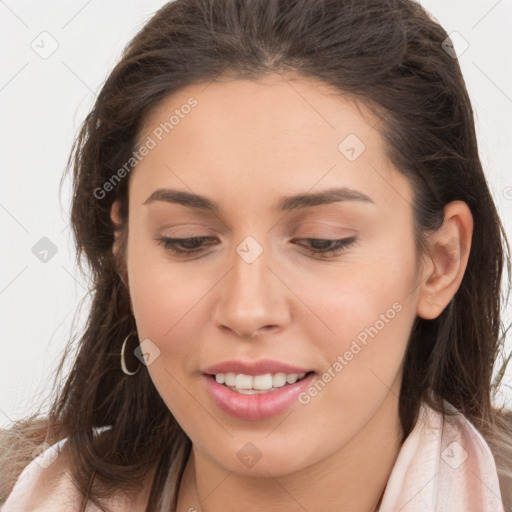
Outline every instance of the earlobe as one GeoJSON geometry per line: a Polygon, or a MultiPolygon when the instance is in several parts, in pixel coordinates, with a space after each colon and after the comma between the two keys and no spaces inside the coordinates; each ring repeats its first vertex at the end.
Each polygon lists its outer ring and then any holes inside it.
{"type": "Polygon", "coordinates": [[[417,308],[417,316],[426,319],[433,319],[438,317],[450,302],[460,286],[468,263],[473,229],[473,218],[470,210],[466,203],[461,201],[453,201],[444,207],[444,220],[442,226],[436,231],[428,235],[427,242],[428,250],[424,257],[425,263],[423,270],[422,280],[419,289],[417,308]]]}
{"type": "Polygon", "coordinates": [[[115,225],[119,226],[120,224],[119,210],[120,204],[118,200],[117,200],[113,202],[111,209],[110,216],[112,221],[115,225]]]}

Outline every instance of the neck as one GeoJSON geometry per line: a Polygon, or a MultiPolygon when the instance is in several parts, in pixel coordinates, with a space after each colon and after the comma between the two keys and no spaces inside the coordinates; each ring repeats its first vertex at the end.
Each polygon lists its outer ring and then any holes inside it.
{"type": "Polygon", "coordinates": [[[281,512],[339,510],[346,512],[373,512],[378,509],[382,495],[400,449],[401,431],[398,414],[398,398],[391,392],[381,407],[361,431],[340,449],[318,463],[290,474],[278,477],[256,478],[238,474],[225,470],[194,447],[188,460],[180,486],[177,512],[237,512],[242,509],[248,512],[257,512],[264,510],[271,512],[281,512]]]}

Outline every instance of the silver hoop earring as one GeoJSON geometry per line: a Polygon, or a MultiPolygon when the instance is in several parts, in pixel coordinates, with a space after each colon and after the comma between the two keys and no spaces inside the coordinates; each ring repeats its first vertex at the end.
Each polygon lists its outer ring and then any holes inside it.
{"type": "Polygon", "coordinates": [[[135,375],[139,370],[141,365],[140,361],[139,364],[137,368],[134,372],[130,372],[127,368],[125,361],[125,349],[128,338],[134,333],[130,333],[124,340],[122,345],[121,352],[121,368],[124,374],[131,376],[135,375]]]}

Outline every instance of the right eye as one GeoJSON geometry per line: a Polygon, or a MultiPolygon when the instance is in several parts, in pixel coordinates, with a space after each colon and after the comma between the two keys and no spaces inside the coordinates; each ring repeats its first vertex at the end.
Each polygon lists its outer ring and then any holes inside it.
{"type": "Polygon", "coordinates": [[[156,239],[165,249],[179,255],[194,254],[204,251],[204,241],[213,239],[213,237],[204,236],[202,237],[178,238],[161,237],[156,239]]]}

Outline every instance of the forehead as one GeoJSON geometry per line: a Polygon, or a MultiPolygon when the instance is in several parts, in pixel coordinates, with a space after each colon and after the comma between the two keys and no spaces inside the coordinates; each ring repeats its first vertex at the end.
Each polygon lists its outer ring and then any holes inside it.
{"type": "MultiPolygon", "coordinates": [[[[216,132],[220,137],[229,130],[243,125],[245,129],[232,142],[238,144],[249,136],[257,136],[259,141],[275,142],[274,146],[292,139],[297,143],[318,142],[327,136],[326,145],[330,145],[345,133],[357,133],[368,139],[366,132],[377,124],[378,120],[361,100],[336,89],[321,81],[291,74],[273,74],[257,80],[239,79],[224,79],[214,82],[193,84],[171,93],[150,110],[139,132],[139,141],[167,122],[167,128],[161,135],[165,137],[170,131],[183,137],[193,136],[198,139],[207,130],[210,139],[216,132]],[[277,132],[282,136],[275,139],[277,132]],[[193,101],[194,107],[188,107],[193,101]]],[[[376,131],[372,143],[381,142],[376,131]]]]}
{"type": "Polygon", "coordinates": [[[152,149],[136,166],[131,178],[137,185],[133,190],[143,201],[157,186],[178,184],[194,191],[229,190],[239,192],[245,182],[249,196],[261,195],[262,199],[275,189],[286,189],[288,193],[308,191],[317,184],[322,187],[345,186],[396,196],[390,181],[402,180],[387,158],[385,145],[379,129],[379,120],[366,105],[322,82],[292,75],[276,74],[257,80],[233,79],[187,86],[167,96],[148,114],[139,132],[139,144],[152,139],[152,149]]]}

